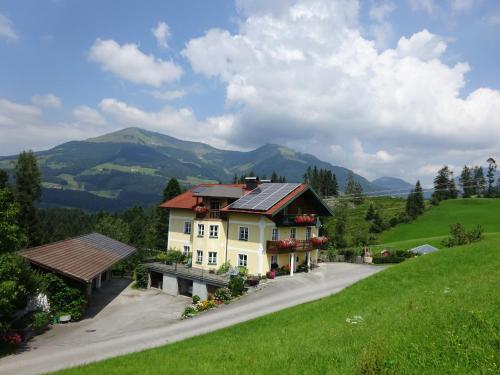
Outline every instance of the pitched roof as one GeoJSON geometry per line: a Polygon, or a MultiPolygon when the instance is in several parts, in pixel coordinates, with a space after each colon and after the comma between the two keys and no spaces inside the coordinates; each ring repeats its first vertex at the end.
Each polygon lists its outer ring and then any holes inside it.
{"type": "MultiPolygon", "coordinates": [[[[175,197],[160,204],[160,207],[164,208],[175,209],[192,209],[197,205],[197,200],[201,193],[196,193],[199,189],[204,187],[209,188],[209,187],[232,188],[237,188],[241,189],[241,196],[249,192],[250,191],[245,188],[245,184],[200,184],[175,197]]],[[[230,191],[234,194],[234,189],[230,191]]]]}
{"type": "Polygon", "coordinates": [[[127,245],[98,233],[92,233],[86,235],[23,250],[19,254],[35,265],[74,279],[85,282],[89,282],[99,274],[105,271],[121,260],[129,256],[137,250],[134,247],[127,245]]]}

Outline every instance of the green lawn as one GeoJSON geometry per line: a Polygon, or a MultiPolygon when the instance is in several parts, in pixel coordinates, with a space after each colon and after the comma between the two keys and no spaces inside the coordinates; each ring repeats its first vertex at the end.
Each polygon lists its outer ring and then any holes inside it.
{"type": "Polygon", "coordinates": [[[431,237],[446,236],[449,234],[449,225],[458,222],[463,223],[468,230],[478,224],[482,225],[486,233],[491,232],[500,232],[500,199],[456,199],[442,202],[439,206],[430,208],[420,217],[414,222],[407,224],[401,224],[385,232],[380,235],[379,242],[383,244],[392,243],[402,241],[422,239],[431,237]]]}
{"type": "Polygon", "coordinates": [[[158,348],[64,371],[63,374],[149,374],[166,373],[185,374],[216,373],[274,374],[292,373],[339,374],[498,374],[500,370],[500,235],[491,235],[479,243],[445,250],[401,263],[356,284],[333,296],[292,308],[222,330],[158,348]],[[346,321],[358,316],[362,317],[356,325],[346,321]]]}

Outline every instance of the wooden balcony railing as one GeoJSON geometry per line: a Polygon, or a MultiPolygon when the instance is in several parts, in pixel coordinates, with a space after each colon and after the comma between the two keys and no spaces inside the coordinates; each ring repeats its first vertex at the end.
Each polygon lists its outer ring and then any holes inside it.
{"type": "Polygon", "coordinates": [[[313,245],[311,240],[295,240],[294,246],[290,247],[285,247],[287,248],[281,246],[282,242],[278,240],[279,241],[269,241],[268,239],[266,249],[267,253],[274,254],[278,254],[296,252],[307,252],[312,250],[315,248],[313,245]]]}

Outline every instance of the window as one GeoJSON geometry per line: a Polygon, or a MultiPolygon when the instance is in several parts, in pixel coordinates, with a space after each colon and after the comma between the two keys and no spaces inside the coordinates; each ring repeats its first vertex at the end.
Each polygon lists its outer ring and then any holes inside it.
{"type": "Polygon", "coordinates": [[[311,238],[312,231],[311,227],[307,227],[306,230],[305,238],[306,240],[310,240],[311,238]]]}
{"type": "Polygon", "coordinates": [[[184,248],[184,250],[183,255],[185,256],[189,256],[190,250],[190,246],[185,245],[184,248]]]}
{"type": "Polygon", "coordinates": [[[203,237],[204,235],[204,224],[198,224],[198,237],[203,237]]]}
{"type": "Polygon", "coordinates": [[[278,241],[279,239],[279,228],[273,228],[272,233],[272,241],[278,241]]]}
{"type": "Polygon", "coordinates": [[[296,239],[296,228],[290,228],[290,238],[292,239],[296,239]]]}
{"type": "Polygon", "coordinates": [[[248,227],[239,227],[239,240],[242,241],[248,241],[249,236],[248,227]]]}
{"type": "Polygon", "coordinates": [[[184,223],[184,234],[191,234],[192,227],[192,223],[187,221],[187,222],[184,223]]]}
{"type": "Polygon", "coordinates": [[[210,232],[209,234],[211,238],[218,238],[218,234],[219,226],[217,225],[210,225],[210,232]]]}
{"type": "Polygon", "coordinates": [[[216,265],[217,263],[217,252],[209,252],[208,260],[208,264],[211,265],[216,265]]]}
{"type": "Polygon", "coordinates": [[[201,250],[197,250],[196,263],[198,264],[202,264],[203,260],[203,251],[201,250]]]}
{"type": "Polygon", "coordinates": [[[239,254],[238,257],[238,266],[243,267],[247,267],[247,255],[245,254],[239,254]]]}

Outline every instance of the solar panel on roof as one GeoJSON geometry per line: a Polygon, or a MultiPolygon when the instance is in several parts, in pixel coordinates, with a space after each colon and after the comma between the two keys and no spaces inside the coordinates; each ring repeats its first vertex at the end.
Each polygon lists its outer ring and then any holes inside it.
{"type": "Polygon", "coordinates": [[[301,185],[297,183],[268,183],[261,185],[249,193],[230,205],[230,208],[235,209],[266,211],[298,187],[301,185]]]}

